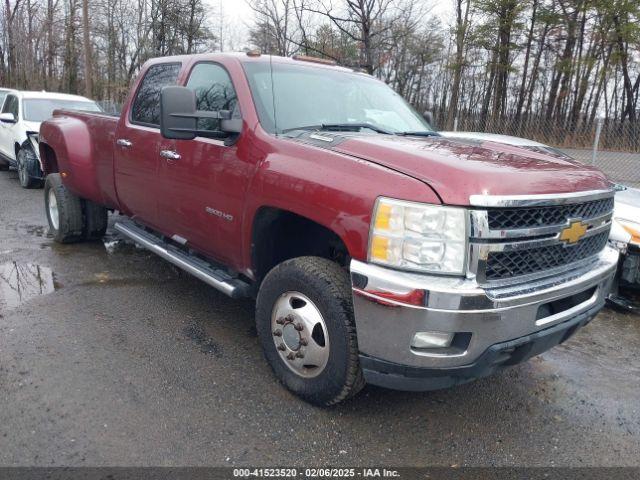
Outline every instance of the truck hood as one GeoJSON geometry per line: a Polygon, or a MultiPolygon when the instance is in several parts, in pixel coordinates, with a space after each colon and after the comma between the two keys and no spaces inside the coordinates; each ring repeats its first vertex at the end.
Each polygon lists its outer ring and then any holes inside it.
{"type": "MultiPolygon", "coordinates": [[[[406,137],[386,135],[348,134],[331,132],[327,136],[334,139],[329,143],[325,143],[324,147],[387,167],[419,179],[432,187],[446,205],[469,205],[470,195],[523,195],[569,193],[579,191],[610,189],[611,184],[602,172],[595,168],[587,166],[569,158],[530,151],[514,146],[485,141],[462,139],[449,139],[442,137],[406,137]]],[[[315,136],[326,136],[323,132],[315,136]]]]}

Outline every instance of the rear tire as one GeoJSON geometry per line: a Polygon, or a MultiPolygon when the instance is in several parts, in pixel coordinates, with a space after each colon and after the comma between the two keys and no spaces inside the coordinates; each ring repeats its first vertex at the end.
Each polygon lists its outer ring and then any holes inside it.
{"type": "Polygon", "coordinates": [[[266,358],[276,376],[288,389],[308,402],[323,406],[334,405],[358,393],[365,384],[359,361],[350,279],[347,271],[335,262],[320,257],[300,257],[283,262],[270,271],[263,281],[259,291],[256,306],[256,318],[258,335],[266,358]],[[317,319],[310,322],[305,317],[305,310],[317,319]],[[285,323],[279,318],[282,312],[288,312],[285,323]],[[283,299],[291,304],[291,310],[286,303],[282,307],[283,299]],[[311,333],[308,326],[316,324],[311,333]],[[308,368],[306,361],[313,362],[308,368]],[[328,351],[322,352],[325,345],[328,351]],[[295,357],[300,351],[301,357],[295,357]]]}
{"type": "Polygon", "coordinates": [[[16,160],[19,182],[22,187],[26,189],[38,188],[42,186],[42,180],[34,176],[35,173],[40,171],[39,163],[35,153],[30,145],[23,145],[18,151],[16,155],[16,160]]]}
{"type": "Polygon", "coordinates": [[[72,193],[64,186],[58,173],[48,174],[46,178],[44,191],[46,212],[50,230],[55,240],[60,243],[70,243],[82,241],[84,238],[82,200],[77,196],[72,193]]]}

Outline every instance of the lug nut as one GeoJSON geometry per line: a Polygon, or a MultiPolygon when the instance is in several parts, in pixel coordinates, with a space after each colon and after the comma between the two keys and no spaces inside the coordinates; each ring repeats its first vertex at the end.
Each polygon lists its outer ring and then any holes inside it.
{"type": "Polygon", "coordinates": [[[300,323],[296,324],[295,323],[294,329],[298,331],[302,331],[304,328],[304,326],[300,323]]]}
{"type": "Polygon", "coordinates": [[[273,333],[273,335],[277,337],[281,337],[282,335],[282,331],[280,330],[275,330],[273,333]]]}
{"type": "Polygon", "coordinates": [[[299,342],[301,346],[307,346],[308,344],[308,340],[305,338],[301,338],[299,342]]]}
{"type": "Polygon", "coordinates": [[[276,348],[281,351],[285,351],[286,349],[286,347],[284,343],[282,343],[276,348]]]}
{"type": "Polygon", "coordinates": [[[288,354],[287,357],[288,360],[294,360],[296,356],[293,352],[292,352],[288,354]]]}
{"type": "Polygon", "coordinates": [[[298,351],[295,356],[298,358],[304,358],[304,353],[303,353],[300,351],[298,351]]]}
{"type": "Polygon", "coordinates": [[[276,323],[280,325],[283,325],[285,323],[285,319],[283,318],[278,318],[277,320],[276,318],[276,323]]]}

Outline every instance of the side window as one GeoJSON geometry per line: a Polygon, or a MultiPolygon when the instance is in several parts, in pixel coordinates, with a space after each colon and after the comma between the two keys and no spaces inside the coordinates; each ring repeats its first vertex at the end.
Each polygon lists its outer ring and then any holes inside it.
{"type": "MultiPolygon", "coordinates": [[[[236,93],[231,80],[227,72],[222,66],[212,63],[199,63],[193,68],[186,86],[195,91],[196,97],[196,106],[198,110],[211,111],[230,110],[235,118],[239,115],[237,98],[236,93]]],[[[198,129],[203,130],[219,130],[219,120],[213,119],[198,119],[198,129]]]]}
{"type": "Polygon", "coordinates": [[[180,63],[154,65],[148,69],[140,85],[133,103],[131,113],[131,122],[154,126],[159,126],[160,120],[160,92],[163,87],[176,84],[177,79],[180,69],[180,63]]]}
{"type": "Polygon", "coordinates": [[[13,113],[16,119],[18,119],[18,105],[19,103],[17,97],[13,95],[8,95],[5,101],[2,109],[2,113],[13,113]]]}

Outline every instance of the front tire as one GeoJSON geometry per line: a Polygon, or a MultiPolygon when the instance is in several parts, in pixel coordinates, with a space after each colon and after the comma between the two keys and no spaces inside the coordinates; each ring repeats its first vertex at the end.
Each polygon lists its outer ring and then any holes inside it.
{"type": "Polygon", "coordinates": [[[16,159],[19,181],[21,186],[26,189],[30,189],[42,186],[42,180],[33,175],[35,173],[40,171],[39,164],[37,157],[31,146],[24,145],[17,151],[16,159]]]}
{"type": "Polygon", "coordinates": [[[320,257],[300,257],[283,262],[270,271],[262,283],[256,303],[256,318],[258,335],[266,358],[278,379],[292,392],[311,403],[324,406],[336,404],[358,393],[364,385],[364,381],[358,358],[358,350],[349,276],[347,271],[336,263],[320,257]]]}
{"type": "Polygon", "coordinates": [[[72,243],[84,240],[83,222],[82,201],[79,197],[70,192],[63,184],[59,173],[48,174],[46,178],[44,191],[46,212],[50,230],[53,235],[55,241],[62,243],[72,243]]]}

